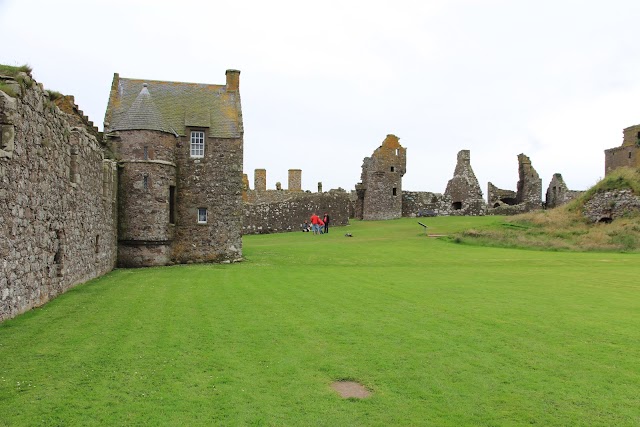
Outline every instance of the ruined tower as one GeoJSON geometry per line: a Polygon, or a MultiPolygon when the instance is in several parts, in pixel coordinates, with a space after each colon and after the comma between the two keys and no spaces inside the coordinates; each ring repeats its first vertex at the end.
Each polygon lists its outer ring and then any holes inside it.
{"type": "Polygon", "coordinates": [[[462,215],[485,215],[486,207],[478,181],[471,167],[469,150],[461,150],[457,156],[457,161],[453,178],[449,180],[445,192],[445,197],[449,198],[451,202],[451,213],[462,215]]]}
{"type": "Polygon", "coordinates": [[[640,124],[623,129],[623,142],[621,146],[605,150],[605,175],[619,167],[640,167],[640,124]]]}
{"type": "Polygon", "coordinates": [[[356,217],[365,220],[380,220],[400,218],[402,214],[402,178],[406,171],[406,149],[399,144],[399,138],[389,133],[380,147],[375,150],[371,157],[365,157],[363,161],[361,178],[361,182],[356,185],[357,198],[356,203],[356,217]]]}
{"type": "Polygon", "coordinates": [[[301,169],[288,169],[288,191],[302,191],[301,181],[302,171],[301,169]]]}

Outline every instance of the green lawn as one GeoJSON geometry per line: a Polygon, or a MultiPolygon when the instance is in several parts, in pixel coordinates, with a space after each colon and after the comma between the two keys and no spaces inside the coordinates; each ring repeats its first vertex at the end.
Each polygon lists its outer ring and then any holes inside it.
{"type": "MultiPolygon", "coordinates": [[[[549,252],[464,246],[426,237],[415,218],[380,222],[355,222],[321,237],[302,232],[244,237],[245,262],[231,265],[197,265],[118,271],[76,288],[39,309],[0,324],[0,425],[185,425],[368,426],[423,425],[640,426],[640,254],[549,252]],[[353,379],[366,385],[374,394],[366,400],[341,399],[329,386],[336,379],[353,379]]],[[[445,234],[502,220],[497,217],[426,218],[430,233],[445,234]]]]}

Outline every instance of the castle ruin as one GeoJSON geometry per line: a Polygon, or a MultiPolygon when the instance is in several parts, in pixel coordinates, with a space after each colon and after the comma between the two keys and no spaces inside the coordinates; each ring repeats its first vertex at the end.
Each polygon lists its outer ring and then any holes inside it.
{"type": "Polygon", "coordinates": [[[355,210],[355,216],[360,219],[367,220],[382,220],[400,218],[402,214],[402,178],[406,171],[406,149],[399,144],[399,137],[389,134],[378,148],[374,152],[371,157],[364,157],[361,176],[361,182],[356,185],[357,200],[355,210]]]}
{"type": "Polygon", "coordinates": [[[621,146],[605,150],[605,175],[620,167],[640,167],[640,125],[634,125],[623,130],[623,142],[621,146]]]}

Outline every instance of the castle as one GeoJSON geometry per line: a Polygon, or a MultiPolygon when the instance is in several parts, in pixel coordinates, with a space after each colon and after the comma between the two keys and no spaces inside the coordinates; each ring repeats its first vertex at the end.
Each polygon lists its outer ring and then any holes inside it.
{"type": "Polygon", "coordinates": [[[232,261],[241,260],[243,128],[239,88],[239,70],[226,70],[226,85],[195,84],[121,78],[118,74],[114,76],[104,123],[105,143],[111,150],[119,166],[118,193],[118,265],[124,267],[163,265],[174,262],[232,261]]]}
{"type": "Polygon", "coordinates": [[[0,218],[0,258],[0,321],[40,305],[78,284],[107,273],[116,266],[137,267],[187,262],[235,262],[242,258],[241,236],[243,217],[242,189],[243,131],[239,87],[239,71],[228,69],[224,85],[209,85],[129,79],[114,75],[105,119],[104,138],[73,102],[73,98],[47,91],[26,72],[0,77],[0,82],[6,90],[0,91],[0,218]]]}
{"type": "MultiPolygon", "coordinates": [[[[239,70],[227,70],[225,84],[199,84],[124,78],[114,74],[102,135],[69,97],[45,90],[28,72],[17,70],[14,76],[0,75],[0,194],[0,259],[0,322],[42,304],[78,284],[107,273],[115,267],[141,267],[197,262],[234,262],[242,259],[242,234],[296,231],[310,212],[331,212],[333,225],[347,225],[350,216],[370,221],[420,215],[465,215],[512,214],[543,208],[541,180],[527,155],[519,154],[517,191],[499,189],[489,183],[487,204],[471,166],[470,151],[460,150],[453,176],[444,193],[402,191],[402,178],[406,171],[406,150],[395,135],[388,135],[371,156],[363,159],[361,181],[351,195],[341,189],[323,192],[321,182],[316,193],[301,191],[302,170],[289,169],[288,190],[277,184],[275,190],[266,189],[266,169],[255,170],[253,191],[243,170],[243,126],[239,87],[239,70]]],[[[640,125],[625,129],[622,147],[605,150],[605,172],[624,166],[640,165],[640,125]]],[[[546,193],[546,207],[559,206],[581,193],[568,189],[560,174],[555,174],[546,193]]],[[[593,209],[593,220],[612,219],[620,213],[593,209]]]]}

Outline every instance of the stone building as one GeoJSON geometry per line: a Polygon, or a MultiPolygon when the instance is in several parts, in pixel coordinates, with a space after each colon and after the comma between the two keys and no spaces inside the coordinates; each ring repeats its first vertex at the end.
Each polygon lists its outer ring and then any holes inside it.
{"type": "Polygon", "coordinates": [[[361,182],[356,185],[357,199],[355,209],[355,217],[364,220],[382,220],[400,218],[402,214],[402,178],[406,171],[406,149],[399,144],[399,138],[389,133],[380,147],[375,150],[371,157],[364,157],[361,176],[361,182]]]}
{"type": "Polygon", "coordinates": [[[555,173],[550,182],[546,192],[545,207],[550,209],[560,206],[580,196],[584,191],[569,190],[560,173],[555,173]]]}
{"type": "Polygon", "coordinates": [[[640,124],[623,129],[623,142],[621,146],[605,150],[605,175],[619,167],[627,166],[628,167],[640,167],[640,124]]]}
{"type": "Polygon", "coordinates": [[[486,210],[486,205],[477,179],[471,167],[469,150],[461,150],[457,156],[457,161],[453,178],[449,180],[444,194],[451,202],[451,213],[458,215],[484,215],[486,210]]]}
{"type": "Polygon", "coordinates": [[[242,227],[243,149],[243,128],[239,89],[239,70],[227,70],[225,85],[185,83],[123,78],[114,74],[104,125],[105,140],[119,164],[118,266],[137,267],[161,265],[177,262],[222,262],[239,260],[242,255],[241,231],[242,227]]]}
{"type": "MultiPolygon", "coordinates": [[[[55,105],[49,92],[25,73],[19,76],[24,85],[19,85],[10,77],[0,76],[0,83],[16,88],[12,96],[0,90],[0,219],[0,321],[12,317],[44,303],[78,284],[102,275],[113,269],[116,259],[116,199],[117,181],[116,163],[106,157],[107,152],[96,138],[97,130],[91,126],[81,113],[66,113],[55,105]]],[[[78,110],[71,99],[68,108],[78,110]]]]}
{"type": "Polygon", "coordinates": [[[488,184],[488,196],[489,214],[506,215],[522,213],[542,208],[542,181],[537,172],[533,167],[530,158],[524,154],[518,154],[518,169],[519,179],[517,183],[517,191],[506,190],[500,189],[490,182],[488,184]]]}

